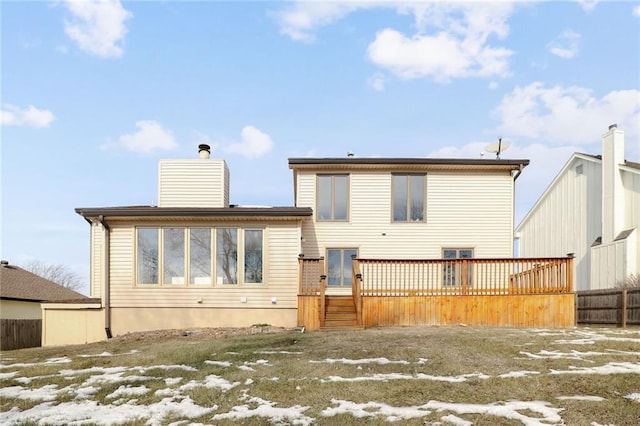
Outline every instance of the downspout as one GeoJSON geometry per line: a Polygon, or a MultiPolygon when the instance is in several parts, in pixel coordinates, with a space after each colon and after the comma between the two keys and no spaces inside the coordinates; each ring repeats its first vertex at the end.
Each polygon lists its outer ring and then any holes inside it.
{"type": "Polygon", "coordinates": [[[518,243],[518,257],[520,257],[519,240],[519,236],[515,236],[515,221],[514,219],[516,206],[515,197],[515,193],[516,189],[515,186],[515,182],[522,172],[524,168],[523,164],[521,163],[516,173],[513,178],[513,186],[512,209],[512,222],[513,220],[512,227],[512,234],[511,257],[515,259],[515,253],[516,239],[518,243]]]}
{"type": "Polygon", "coordinates": [[[112,338],[111,325],[110,295],[110,278],[109,280],[110,272],[110,228],[104,219],[103,214],[98,217],[98,222],[102,225],[105,230],[104,253],[104,278],[105,296],[104,300],[105,314],[105,330],[107,339],[112,338]]]}

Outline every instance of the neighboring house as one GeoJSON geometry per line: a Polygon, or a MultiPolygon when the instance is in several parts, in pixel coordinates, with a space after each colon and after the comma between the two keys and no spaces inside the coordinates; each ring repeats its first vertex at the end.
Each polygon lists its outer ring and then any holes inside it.
{"type": "MultiPolygon", "coordinates": [[[[55,301],[86,299],[88,297],[21,268],[10,264],[3,260],[0,264],[0,319],[2,319],[2,332],[3,340],[13,334],[18,328],[27,326],[4,320],[35,320],[39,322],[42,318],[41,303],[55,301]]],[[[37,341],[22,347],[40,346],[40,338],[37,341]]],[[[38,336],[41,328],[39,324],[28,325],[37,328],[38,336]]],[[[6,342],[2,342],[3,349],[7,349],[6,342]]],[[[19,348],[14,345],[12,349],[19,348]]]]}
{"type": "Polygon", "coordinates": [[[629,276],[640,273],[640,163],[624,160],[624,132],[612,124],[602,139],[602,155],[576,153],[572,156],[515,230],[519,242],[519,255],[523,257],[544,256],[562,256],[572,252],[575,256],[576,290],[590,290],[610,288],[629,276]]]}
{"type": "MultiPolygon", "coordinates": [[[[50,344],[91,341],[131,332],[175,328],[241,326],[267,323],[276,326],[317,325],[318,312],[325,312],[316,290],[326,273],[328,292],[340,297],[352,293],[351,256],[390,259],[436,259],[431,283],[451,294],[462,291],[491,294],[522,292],[524,281],[530,277],[522,266],[514,271],[512,259],[506,259],[500,272],[481,272],[482,265],[468,266],[477,259],[513,258],[514,183],[529,160],[490,160],[407,158],[295,158],[288,160],[294,176],[295,205],[286,207],[246,207],[229,204],[229,172],[224,160],[210,158],[209,145],[200,145],[200,158],[159,161],[158,206],[79,208],[75,210],[91,225],[91,296],[101,301],[91,306],[46,305],[50,326],[42,340],[50,344]],[[60,319],[81,318],[72,334],[60,319]],[[458,260],[464,260],[464,267],[455,270],[458,260]],[[315,270],[305,268],[305,262],[316,266],[315,270]]],[[[480,313],[475,307],[460,311],[480,313]]]]}

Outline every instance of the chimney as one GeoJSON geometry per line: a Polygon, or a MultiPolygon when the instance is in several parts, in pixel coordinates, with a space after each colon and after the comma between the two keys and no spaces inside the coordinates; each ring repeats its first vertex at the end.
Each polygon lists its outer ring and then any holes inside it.
{"type": "Polygon", "coordinates": [[[623,229],[624,223],[624,191],[621,173],[620,174],[619,165],[624,163],[624,132],[618,129],[616,124],[612,124],[602,138],[602,244],[611,243],[623,229]]]}
{"type": "Polygon", "coordinates": [[[207,144],[200,144],[198,148],[199,148],[199,158],[204,159],[209,159],[210,157],[210,146],[207,144]]]}

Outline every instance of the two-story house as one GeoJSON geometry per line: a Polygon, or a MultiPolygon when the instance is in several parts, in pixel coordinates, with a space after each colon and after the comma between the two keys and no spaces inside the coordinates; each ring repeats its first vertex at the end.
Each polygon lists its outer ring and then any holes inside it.
{"type": "MultiPolygon", "coordinates": [[[[350,296],[359,285],[362,274],[354,274],[354,263],[371,259],[434,259],[429,280],[403,272],[403,284],[390,277],[383,284],[391,287],[429,281],[432,288],[443,288],[451,294],[463,288],[465,292],[482,290],[492,294],[520,285],[523,279],[514,280],[516,270],[487,273],[477,265],[457,264],[458,260],[513,258],[514,183],[529,160],[394,158],[293,158],[288,161],[293,173],[295,205],[287,207],[246,207],[229,203],[229,171],[224,160],[211,158],[208,146],[201,144],[199,158],[163,160],[159,163],[158,206],[79,208],[75,210],[91,225],[91,296],[101,301],[91,306],[51,305],[45,308],[45,344],[92,341],[136,331],[201,327],[246,326],[257,324],[315,329],[324,322],[317,317],[325,314],[324,295],[350,296]]],[[[363,322],[359,311],[358,325],[372,325],[376,322],[363,322]]],[[[365,275],[372,278],[382,272],[365,275]]]]}
{"type": "Polygon", "coordinates": [[[602,155],[574,153],[559,172],[518,226],[515,232],[519,239],[519,252],[521,256],[559,256],[571,252],[576,256],[576,290],[594,290],[611,288],[631,277],[640,274],[640,193],[640,163],[625,160],[625,133],[612,124],[602,138],[602,155]]]}

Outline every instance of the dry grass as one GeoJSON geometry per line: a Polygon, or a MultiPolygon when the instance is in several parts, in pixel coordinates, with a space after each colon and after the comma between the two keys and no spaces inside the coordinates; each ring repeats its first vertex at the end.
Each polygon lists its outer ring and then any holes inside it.
{"type": "MultiPolygon", "coordinates": [[[[108,342],[87,345],[7,351],[2,354],[3,364],[40,363],[53,357],[69,357],[73,362],[62,364],[38,365],[24,369],[4,367],[0,373],[19,371],[18,375],[4,381],[3,386],[21,386],[33,388],[54,384],[61,388],[90,378],[90,372],[68,378],[58,374],[60,370],[76,370],[94,367],[149,367],[163,365],[181,365],[193,367],[198,371],[153,368],[142,373],[154,378],[143,383],[153,391],[137,397],[139,405],[161,401],[153,392],[166,388],[165,378],[182,377],[182,384],[214,374],[241,385],[226,391],[201,387],[186,391],[196,404],[207,407],[218,405],[218,412],[227,412],[246,401],[246,394],[276,403],[276,407],[309,406],[305,415],[315,418],[317,423],[331,425],[359,424],[366,421],[346,414],[323,418],[321,411],[333,406],[332,399],[348,400],[358,403],[377,401],[396,407],[419,406],[431,401],[473,404],[488,404],[511,400],[530,401],[546,401],[553,407],[563,408],[561,415],[566,425],[589,425],[593,421],[601,424],[640,425],[640,403],[629,400],[625,395],[640,392],[639,374],[549,374],[553,370],[597,367],[612,362],[640,363],[640,333],[624,335],[628,340],[601,340],[587,345],[561,344],[558,340],[579,338],[574,330],[549,331],[497,328],[436,327],[370,329],[363,332],[305,333],[290,331],[218,338],[205,334],[115,338],[108,342]],[[542,350],[568,353],[572,351],[607,353],[568,359],[534,359],[522,353],[540,354],[542,350]],[[330,377],[353,378],[370,378],[377,374],[402,374],[409,378],[399,380],[338,382],[328,381],[330,377]],[[359,364],[312,362],[344,359],[386,358],[397,363],[381,364],[371,362],[359,364]],[[604,401],[560,400],[556,397],[577,395],[603,397],[604,401]],[[516,371],[534,371],[540,374],[502,379],[500,375],[516,371]],[[458,383],[426,379],[424,375],[446,378],[471,375],[458,383]],[[80,358],[86,354],[97,354],[107,351],[115,356],[80,358]],[[206,364],[206,360],[229,361],[231,366],[206,364]],[[15,379],[26,376],[36,378],[27,385],[15,379]],[[255,371],[245,371],[237,366],[249,366],[255,371]],[[268,365],[260,364],[260,360],[268,360],[268,365]]],[[[487,415],[466,414],[460,416],[476,425],[520,425],[519,421],[487,415]]],[[[38,405],[41,401],[3,399],[0,403],[1,412],[17,406],[22,410],[38,405]]],[[[100,391],[90,398],[104,404],[114,403],[107,396],[122,384],[103,384],[100,391]]],[[[402,423],[415,425],[439,421],[445,413],[434,412],[430,415],[402,423]]],[[[589,331],[613,337],[620,336],[617,329],[598,329],[589,331]]],[[[244,419],[244,424],[265,424],[265,418],[244,419]]],[[[367,424],[384,424],[384,417],[366,419],[367,424]]],[[[211,424],[211,414],[191,421],[211,424]]],[[[231,424],[233,421],[216,421],[215,424],[231,424]]],[[[141,373],[130,371],[125,375],[137,375],[141,373]]],[[[74,395],[70,394],[63,400],[71,400],[74,395]]]]}

